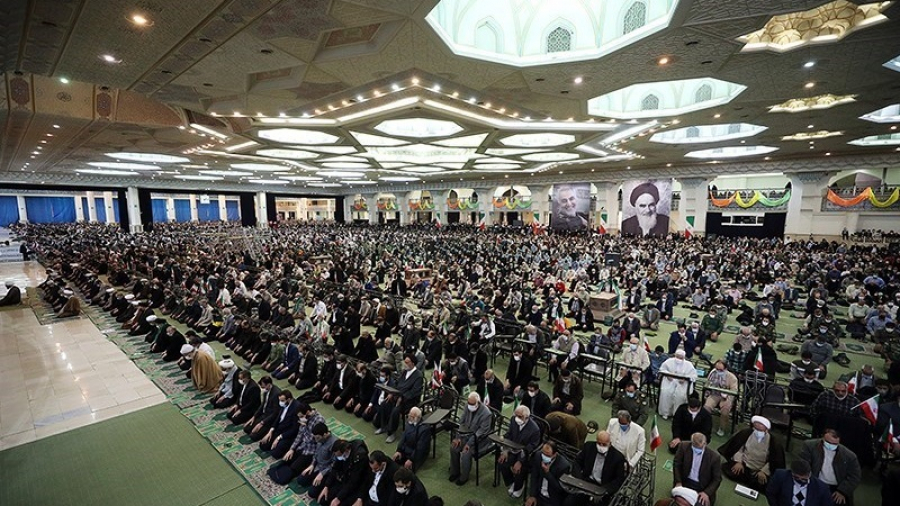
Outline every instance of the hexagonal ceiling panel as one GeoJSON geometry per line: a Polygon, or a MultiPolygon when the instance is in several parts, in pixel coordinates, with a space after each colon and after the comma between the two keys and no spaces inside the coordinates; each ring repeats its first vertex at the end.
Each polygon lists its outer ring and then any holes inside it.
{"type": "Polygon", "coordinates": [[[383,121],[374,127],[376,130],[389,135],[405,137],[446,137],[460,132],[464,129],[454,122],[427,118],[406,118],[400,119],[383,121]]]}
{"type": "Polygon", "coordinates": [[[678,4],[678,0],[610,0],[586,2],[582,0],[529,1],[517,0],[441,0],[424,19],[449,48],[457,55],[522,67],[589,60],[594,60],[631,44],[667,27],[678,4]]]}
{"type": "Polygon", "coordinates": [[[744,123],[731,123],[733,124],[709,125],[698,125],[663,131],[655,134],[650,138],[650,142],[669,144],[683,144],[717,142],[753,136],[765,131],[768,127],[744,123]]]}
{"type": "Polygon", "coordinates": [[[668,117],[713,107],[728,103],[745,90],[747,86],[713,78],[692,79],[635,84],[588,100],[588,113],[592,115],[624,119],[668,117]]]}

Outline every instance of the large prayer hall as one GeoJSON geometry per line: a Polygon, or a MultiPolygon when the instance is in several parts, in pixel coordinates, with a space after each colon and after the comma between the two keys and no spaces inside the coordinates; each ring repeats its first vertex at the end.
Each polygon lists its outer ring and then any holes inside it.
{"type": "Polygon", "coordinates": [[[895,506],[900,496],[900,9],[898,1],[831,0],[2,0],[0,6],[0,505],[357,506],[895,506]]]}

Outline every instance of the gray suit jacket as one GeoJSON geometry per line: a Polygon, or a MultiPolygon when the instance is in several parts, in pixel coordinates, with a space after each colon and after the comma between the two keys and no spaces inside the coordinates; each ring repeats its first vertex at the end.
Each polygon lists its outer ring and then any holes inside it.
{"type": "MultiPolygon", "coordinates": [[[[855,488],[859,485],[861,478],[861,469],[856,454],[843,445],[839,445],[832,463],[834,473],[838,483],[837,490],[847,498],[852,498],[855,488]]],[[[822,439],[804,441],[797,458],[807,461],[810,465],[813,477],[818,477],[824,463],[824,448],[822,439]]]]}
{"type": "MultiPolygon", "coordinates": [[[[722,457],[713,449],[707,446],[704,451],[698,475],[699,491],[705,492],[709,498],[711,504],[715,503],[717,490],[722,480],[722,457]]],[[[673,483],[683,485],[690,473],[693,460],[692,442],[687,441],[679,444],[673,462],[673,483]]]]}
{"type": "Polygon", "coordinates": [[[473,412],[466,408],[464,413],[460,420],[460,425],[466,427],[472,432],[459,435],[464,444],[473,447],[475,442],[475,438],[478,437],[480,442],[491,431],[492,415],[489,408],[480,402],[478,409],[473,412]]]}

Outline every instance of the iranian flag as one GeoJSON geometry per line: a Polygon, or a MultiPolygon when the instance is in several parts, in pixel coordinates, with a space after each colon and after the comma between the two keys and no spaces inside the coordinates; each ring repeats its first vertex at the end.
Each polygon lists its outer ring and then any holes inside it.
{"type": "Polygon", "coordinates": [[[655,452],[658,447],[661,446],[662,442],[657,423],[657,417],[658,416],[654,415],[650,438],[650,445],[651,451],[655,452]]]}
{"type": "Polygon", "coordinates": [[[892,421],[889,421],[882,436],[880,440],[884,447],[886,451],[890,451],[892,445],[897,439],[894,430],[892,421]]]}
{"type": "Polygon", "coordinates": [[[442,224],[439,215],[436,215],[434,222],[436,227],[436,228],[440,229],[442,226],[442,224]]]}
{"type": "Polygon", "coordinates": [[[600,222],[598,230],[598,232],[601,236],[607,234],[607,213],[601,213],[600,218],[600,222]]]}
{"type": "Polygon", "coordinates": [[[847,384],[848,386],[848,394],[854,394],[856,386],[857,386],[857,374],[854,374],[848,382],[847,384]]]}
{"type": "Polygon", "coordinates": [[[876,395],[861,403],[854,407],[859,407],[865,417],[874,425],[877,420],[879,404],[878,405],[879,395],[876,395]]]}
{"type": "Polygon", "coordinates": [[[757,371],[761,372],[765,372],[764,370],[764,366],[762,358],[761,349],[758,349],[757,355],[754,363],[754,367],[757,371]]]}
{"type": "Polygon", "coordinates": [[[444,376],[442,372],[441,367],[440,361],[439,360],[434,369],[431,382],[431,389],[439,389],[443,386],[443,382],[444,376]]]}
{"type": "Polygon", "coordinates": [[[695,216],[686,216],[686,220],[685,237],[689,238],[694,236],[694,230],[695,216]]]}
{"type": "Polygon", "coordinates": [[[487,216],[483,215],[482,216],[477,226],[478,226],[479,230],[484,231],[486,230],[486,217],[487,216]]]}

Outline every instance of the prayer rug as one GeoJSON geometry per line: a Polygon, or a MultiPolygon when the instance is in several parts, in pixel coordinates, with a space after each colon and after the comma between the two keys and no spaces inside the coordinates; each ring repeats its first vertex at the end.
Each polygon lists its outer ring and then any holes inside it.
{"type": "Polygon", "coordinates": [[[865,343],[849,338],[843,339],[838,347],[838,351],[863,355],[878,356],[874,351],[874,345],[870,343],[865,343]]]}

